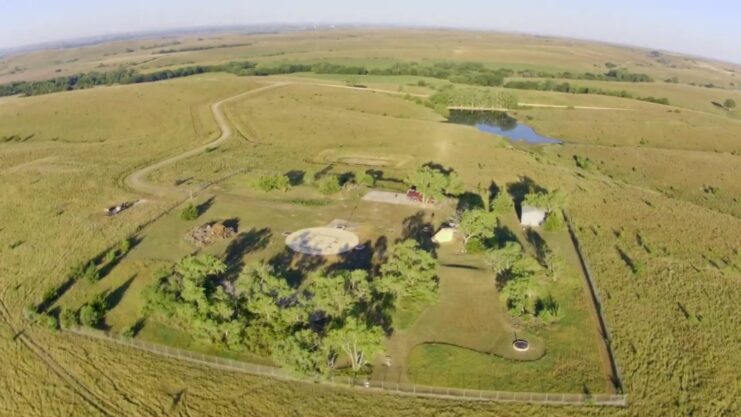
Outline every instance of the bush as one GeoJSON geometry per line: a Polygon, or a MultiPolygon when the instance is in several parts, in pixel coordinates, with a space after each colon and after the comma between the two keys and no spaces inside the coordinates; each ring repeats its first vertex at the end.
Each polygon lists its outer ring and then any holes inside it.
{"type": "Polygon", "coordinates": [[[122,330],[121,335],[128,338],[133,338],[135,335],[135,330],[133,325],[129,325],[131,326],[128,326],[122,330]]]}
{"type": "Polygon", "coordinates": [[[127,238],[126,238],[120,242],[118,246],[119,246],[119,253],[120,251],[121,256],[126,255],[131,248],[131,241],[127,238]]]}
{"type": "Polygon", "coordinates": [[[60,323],[63,328],[71,328],[76,326],[79,324],[76,312],[72,310],[68,309],[63,309],[60,314],[60,323]]]}
{"type": "Polygon", "coordinates": [[[334,194],[341,190],[340,182],[338,177],[334,175],[326,175],[317,181],[317,187],[318,191],[325,195],[334,194]]]}
{"type": "Polygon", "coordinates": [[[374,187],[376,179],[371,175],[366,172],[362,171],[358,171],[355,175],[355,180],[356,184],[365,186],[370,187],[374,187]]]}
{"type": "Polygon", "coordinates": [[[196,219],[199,215],[197,207],[191,202],[181,211],[180,216],[181,219],[187,221],[191,221],[196,219]]]}
{"type": "Polygon", "coordinates": [[[104,258],[104,262],[107,263],[109,263],[116,259],[116,254],[117,254],[115,249],[110,249],[106,254],[104,258]]]}
{"type": "Polygon", "coordinates": [[[302,178],[302,184],[307,185],[313,185],[315,182],[317,173],[315,169],[311,168],[307,168],[304,172],[304,174],[302,178]]]}
{"type": "Polygon", "coordinates": [[[736,107],[736,103],[734,99],[728,98],[730,99],[726,99],[724,103],[724,106],[729,109],[732,109],[736,107]]]}
{"type": "Polygon", "coordinates": [[[504,191],[500,191],[493,200],[491,206],[492,212],[499,214],[504,214],[514,211],[514,202],[512,198],[508,193],[504,191]]]}
{"type": "Polygon", "coordinates": [[[100,279],[100,275],[98,270],[96,266],[93,261],[90,261],[87,265],[83,273],[83,277],[90,282],[96,282],[100,279]]]}
{"type": "Polygon", "coordinates": [[[555,231],[562,230],[564,226],[564,222],[562,216],[559,212],[551,212],[547,214],[547,215],[545,220],[543,224],[544,230],[549,231],[555,231]]]}
{"type": "Polygon", "coordinates": [[[291,186],[290,182],[290,178],[284,175],[273,175],[271,176],[263,176],[259,177],[255,184],[257,188],[265,192],[271,192],[269,191],[279,190],[285,192],[289,190],[291,186]]]}
{"type": "Polygon", "coordinates": [[[103,294],[97,294],[90,302],[83,305],[80,309],[79,316],[79,320],[82,325],[90,327],[97,327],[104,318],[107,308],[103,294]]]}
{"type": "Polygon", "coordinates": [[[57,319],[53,316],[47,314],[43,314],[38,317],[38,323],[44,326],[53,331],[57,331],[59,328],[59,324],[57,319]]]}

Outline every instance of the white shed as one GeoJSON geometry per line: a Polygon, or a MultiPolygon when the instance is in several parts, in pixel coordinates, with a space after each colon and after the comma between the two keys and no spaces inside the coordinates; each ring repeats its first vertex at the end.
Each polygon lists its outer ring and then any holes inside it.
{"type": "Polygon", "coordinates": [[[546,214],[545,210],[540,209],[532,206],[527,205],[523,205],[521,212],[521,225],[528,227],[535,227],[539,226],[544,222],[546,214]]]}
{"type": "Polygon", "coordinates": [[[436,243],[448,243],[454,240],[454,235],[455,229],[447,227],[443,227],[436,233],[432,239],[436,243]]]}

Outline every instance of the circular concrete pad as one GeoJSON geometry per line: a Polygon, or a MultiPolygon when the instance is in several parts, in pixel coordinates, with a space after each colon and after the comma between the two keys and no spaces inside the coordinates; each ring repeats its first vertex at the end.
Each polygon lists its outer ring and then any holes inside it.
{"type": "Polygon", "coordinates": [[[287,236],[285,241],[286,245],[295,251],[310,255],[334,255],[352,250],[359,242],[358,236],[349,231],[336,228],[326,227],[317,227],[304,229],[294,232],[287,236]]]}

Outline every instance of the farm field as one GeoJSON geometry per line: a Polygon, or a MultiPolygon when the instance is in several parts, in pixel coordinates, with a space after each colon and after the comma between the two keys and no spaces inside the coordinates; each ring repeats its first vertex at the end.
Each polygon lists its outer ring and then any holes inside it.
{"type": "Polygon", "coordinates": [[[229,35],[129,41],[4,58],[0,64],[0,83],[61,75],[121,64],[143,71],[245,59],[272,64],[324,62],[382,68],[400,61],[478,61],[489,67],[554,71],[595,71],[609,61],[651,74],[657,82],[629,83],[569,80],[573,83],[670,98],[671,106],[615,97],[475,86],[485,94],[512,94],[519,103],[610,108],[615,110],[523,106],[508,113],[543,134],[564,140],[563,145],[533,146],[512,143],[473,127],[452,124],[425,102],[441,90],[470,88],[448,80],[423,77],[300,73],[262,77],[209,73],[150,83],[108,86],[38,96],[0,98],[0,139],[0,167],[0,238],[0,365],[11,371],[0,377],[0,414],[17,415],[326,415],[330,405],[333,415],[523,415],[733,415],[739,411],[737,299],[741,296],[741,187],[741,120],[709,102],[739,96],[738,90],[689,86],[688,82],[726,86],[735,79],[719,63],[697,64],[697,59],[666,55],[680,70],[658,62],[644,51],[584,42],[516,35],[414,30],[340,30],[303,34],[229,35]],[[525,195],[540,190],[564,192],[566,208],[594,275],[628,407],[624,408],[471,402],[389,395],[263,378],[186,363],[44,327],[29,316],[29,309],[58,316],[63,310],[77,310],[103,292],[107,311],[99,328],[119,335],[133,328],[135,339],[266,365],[282,365],[272,355],[205,342],[184,324],[147,311],[148,291],[161,277],[161,271],[191,254],[210,254],[226,262],[225,276],[234,278],[264,260],[281,273],[295,296],[312,289],[321,268],[380,270],[391,247],[410,238],[435,257],[437,296],[427,301],[401,297],[385,319],[391,326],[363,378],[457,388],[531,392],[600,394],[618,391],[579,260],[566,228],[532,234],[520,227],[515,208],[496,214],[497,231],[485,250],[467,253],[460,235],[452,243],[432,244],[431,237],[467,200],[449,197],[434,208],[391,205],[361,200],[369,189],[405,192],[405,179],[426,162],[454,170],[468,196],[510,194],[519,208],[525,195]],[[511,316],[503,288],[485,255],[507,241],[520,242],[525,257],[543,261],[543,249],[562,261],[558,275],[537,272],[536,290],[559,302],[559,320],[511,316]],[[342,255],[322,257],[301,256],[284,245],[286,233],[338,220],[349,221],[362,247],[342,255]],[[201,248],[185,241],[184,234],[211,221],[232,225],[236,235],[201,248]],[[67,282],[71,266],[103,257],[127,239],[131,247],[97,266],[100,280],[67,282]],[[143,180],[169,193],[143,193],[126,180],[137,170],[202,146],[204,151],[152,170],[143,180]],[[322,177],[358,178],[361,172],[373,173],[373,186],[352,183],[333,193],[320,192],[322,177]],[[259,180],[275,175],[290,178],[289,191],[260,191],[259,180]],[[232,134],[218,145],[208,145],[223,134],[212,107],[223,100],[221,110],[232,134]],[[103,209],[124,202],[139,202],[115,216],[105,216],[103,209]],[[511,348],[515,337],[530,341],[530,350],[522,355],[511,348]],[[197,218],[185,221],[182,214],[191,202],[198,206],[197,218]],[[681,72],[679,85],[662,82],[681,72]]]}

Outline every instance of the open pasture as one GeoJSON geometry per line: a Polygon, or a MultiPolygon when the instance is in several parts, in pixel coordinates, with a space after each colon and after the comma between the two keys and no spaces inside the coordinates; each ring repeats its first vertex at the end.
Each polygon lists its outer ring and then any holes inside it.
{"type": "MultiPolygon", "coordinates": [[[[515,116],[548,135],[566,139],[570,144],[545,148],[510,147],[504,140],[469,127],[443,123],[438,113],[395,95],[312,85],[287,85],[225,106],[225,113],[238,134],[222,145],[155,171],[149,180],[187,191],[230,176],[194,198],[199,205],[215,198],[201,217],[191,222],[178,219],[179,206],[140,231],[137,226],[156,219],[176,201],[139,195],[126,187],[123,179],[136,168],[206,143],[219,134],[208,108],[212,103],[273,81],[356,83],[411,93],[414,80],[301,76],[258,78],[210,74],[156,83],[99,88],[34,97],[0,99],[0,137],[17,135],[22,139],[0,143],[0,238],[0,358],[6,372],[0,379],[0,412],[16,415],[100,415],[100,406],[112,415],[304,414],[369,415],[594,415],[738,415],[738,305],[741,271],[738,238],[741,234],[737,197],[739,126],[736,119],[708,106],[707,99],[733,97],[735,91],[654,83],[630,85],[637,93],[669,97],[674,107],[609,97],[510,90],[522,102],[631,108],[634,112],[535,108],[518,110],[515,116]],[[342,219],[359,223],[358,236],[374,250],[381,235],[394,240],[404,235],[407,217],[437,226],[446,215],[417,214],[416,209],[363,204],[355,193],[326,197],[301,185],[286,193],[260,193],[248,186],[256,176],[310,170],[336,173],[372,169],[384,171],[378,188],[404,190],[403,178],[415,167],[431,161],[456,170],[468,191],[494,183],[497,189],[517,192],[526,184],[566,191],[569,210],[595,276],[629,404],[624,409],[463,402],[378,395],[264,379],[192,365],[65,333],[53,332],[30,323],[24,313],[30,305],[38,305],[47,289],[63,285],[70,267],[139,232],[131,253],[94,285],[82,280],[62,295],[56,305],[79,305],[103,290],[112,306],[105,323],[117,332],[139,321],[142,303],[140,295],[160,268],[196,250],[181,238],[192,226],[239,217],[238,236],[202,250],[222,257],[235,250],[234,265],[285,254],[283,233],[342,219]],[[143,198],[148,201],[115,217],[103,216],[103,207],[143,198]],[[396,155],[412,158],[400,165],[370,166],[367,159],[397,161],[396,155]],[[589,157],[592,167],[578,168],[573,155],[589,157]]],[[[367,30],[207,38],[210,45],[254,42],[248,46],[175,52],[156,57],[140,43],[119,43],[3,58],[0,68],[0,80],[46,78],[131,60],[142,70],[243,59],[278,63],[317,60],[385,67],[400,59],[482,61],[488,66],[600,72],[607,60],[661,80],[677,75],[681,81],[727,86],[735,80],[725,64],[666,54],[661,62],[644,50],[515,35],[450,32],[367,30]],[[15,65],[29,68],[10,74],[15,65]]],[[[609,392],[593,319],[564,234],[543,234],[548,245],[566,259],[573,273],[550,287],[565,309],[564,319],[554,327],[527,329],[535,349],[544,345],[544,356],[523,363],[493,353],[506,345],[511,324],[497,319],[477,320],[502,311],[486,270],[442,266],[440,298],[433,305],[407,305],[394,312],[399,332],[387,341],[392,363],[384,377],[469,388],[609,392]]],[[[194,343],[188,333],[146,320],[137,337],[246,360],[270,361],[241,352],[237,354],[194,343]]],[[[438,259],[447,264],[471,264],[441,247],[438,259]]],[[[161,48],[185,48],[205,41],[192,39],[161,48]]],[[[504,219],[521,242],[526,240],[511,219],[504,219]]]]}

